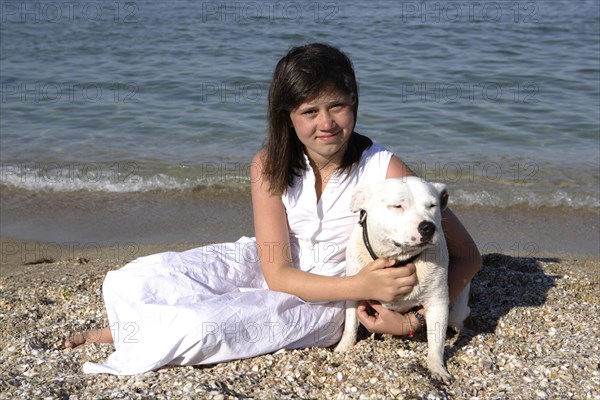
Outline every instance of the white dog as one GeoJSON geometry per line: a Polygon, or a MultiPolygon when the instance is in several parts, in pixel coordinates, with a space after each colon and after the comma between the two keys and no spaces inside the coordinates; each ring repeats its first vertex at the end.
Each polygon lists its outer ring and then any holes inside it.
{"type": "MultiPolygon", "coordinates": [[[[410,293],[383,306],[404,313],[421,304],[426,310],[428,348],[427,366],[435,378],[449,382],[451,377],[444,365],[444,347],[447,325],[461,331],[465,319],[469,316],[468,297],[469,285],[465,289],[449,311],[448,278],[448,254],[441,222],[441,212],[447,205],[448,196],[445,185],[440,183],[429,183],[417,177],[408,177],[400,179],[389,179],[381,183],[359,187],[353,195],[350,210],[361,213],[359,223],[352,233],[346,252],[346,275],[353,275],[371,261],[379,257],[397,260],[396,268],[411,262],[415,264],[418,283],[410,293]]],[[[347,301],[346,306],[346,316],[344,334],[334,351],[344,352],[350,349],[356,341],[358,323],[356,315],[357,302],[347,301]]]]}

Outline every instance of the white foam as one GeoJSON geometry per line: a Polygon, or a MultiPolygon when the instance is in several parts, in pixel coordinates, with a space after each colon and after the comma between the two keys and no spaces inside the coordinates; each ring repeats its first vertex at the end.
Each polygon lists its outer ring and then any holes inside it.
{"type": "Polygon", "coordinates": [[[98,167],[93,169],[69,168],[42,169],[29,167],[16,170],[11,166],[1,165],[0,170],[0,184],[12,187],[31,191],[54,192],[64,192],[87,191],[127,193],[129,192],[168,191],[184,191],[193,190],[199,187],[209,187],[217,185],[234,186],[249,179],[237,177],[209,177],[205,176],[191,177],[176,177],[161,173],[149,174],[145,176],[136,174],[119,174],[107,168],[98,167]]]}
{"type": "Polygon", "coordinates": [[[476,206],[505,208],[523,206],[534,208],[547,207],[563,207],[580,209],[589,208],[596,208],[600,207],[600,199],[589,194],[573,192],[569,193],[564,190],[556,190],[552,188],[547,188],[547,190],[537,192],[518,190],[519,189],[507,190],[504,186],[493,191],[485,190],[475,191],[457,190],[451,194],[451,203],[462,206],[476,206]]]}
{"type": "MultiPolygon", "coordinates": [[[[13,164],[1,164],[0,169],[0,185],[36,192],[75,192],[80,191],[125,193],[159,191],[193,191],[198,189],[219,191],[225,188],[237,190],[249,190],[250,180],[245,173],[236,173],[231,175],[216,173],[214,169],[173,169],[173,175],[161,172],[152,172],[147,169],[134,174],[129,171],[116,173],[112,166],[105,167],[94,164],[94,168],[84,167],[38,168],[34,165],[16,169],[13,164]]],[[[594,187],[586,188],[573,185],[566,188],[560,188],[555,184],[540,180],[537,184],[520,185],[492,184],[488,182],[457,182],[449,184],[451,204],[463,206],[477,206],[505,208],[519,206],[536,208],[543,207],[562,207],[583,209],[600,207],[600,195],[594,191],[594,187]]]]}

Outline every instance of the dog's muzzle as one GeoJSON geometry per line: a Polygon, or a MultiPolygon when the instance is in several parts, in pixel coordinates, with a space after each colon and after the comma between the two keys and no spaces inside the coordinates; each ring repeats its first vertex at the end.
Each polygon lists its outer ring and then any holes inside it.
{"type": "MultiPolygon", "coordinates": [[[[363,238],[363,242],[373,260],[379,259],[375,253],[370,243],[367,227],[367,214],[366,210],[360,210],[360,215],[358,223],[362,228],[363,238]]],[[[435,226],[432,222],[424,221],[419,224],[418,229],[422,236],[421,245],[426,245],[429,241],[423,239],[423,234],[421,231],[421,226],[424,224],[430,224],[434,227],[426,227],[424,226],[423,230],[431,231],[431,238],[435,232],[435,226]]],[[[421,254],[419,251],[418,253],[404,260],[397,260],[393,267],[399,267],[404,266],[415,261],[421,254]]],[[[402,245],[395,242],[393,243],[398,247],[402,247],[402,245]]]]}

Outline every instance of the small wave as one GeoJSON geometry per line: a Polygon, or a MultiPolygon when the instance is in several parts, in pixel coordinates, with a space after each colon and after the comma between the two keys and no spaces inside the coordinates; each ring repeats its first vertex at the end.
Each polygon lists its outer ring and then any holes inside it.
{"type": "MultiPolygon", "coordinates": [[[[127,164],[91,164],[72,166],[62,164],[58,167],[51,169],[47,163],[43,168],[33,165],[15,169],[15,164],[5,164],[0,165],[0,185],[3,190],[10,188],[25,190],[35,193],[54,192],[136,193],[151,192],[180,192],[213,194],[217,196],[222,194],[249,193],[250,181],[246,167],[219,166],[218,164],[205,165],[201,167],[189,167],[151,168],[147,166],[134,169],[126,168],[127,164]]],[[[521,185],[509,184],[503,180],[493,181],[472,179],[465,182],[449,182],[451,197],[451,204],[459,206],[475,206],[504,208],[525,206],[534,208],[549,207],[564,207],[576,209],[600,209],[600,194],[592,187],[587,188],[572,183],[565,187],[559,184],[542,180],[521,185]]]]}
{"type": "Polygon", "coordinates": [[[600,199],[596,196],[584,193],[569,193],[563,190],[550,190],[535,192],[514,190],[509,192],[503,187],[496,191],[489,190],[472,191],[458,190],[453,193],[451,203],[461,206],[476,206],[500,208],[521,207],[540,208],[544,207],[555,208],[559,208],[563,207],[575,209],[598,209],[600,206],[600,199]]]}
{"type": "Polygon", "coordinates": [[[173,176],[163,173],[153,173],[139,174],[128,171],[121,171],[111,166],[104,166],[100,164],[89,164],[84,167],[74,167],[44,168],[27,167],[18,169],[11,165],[1,165],[0,170],[0,185],[37,192],[73,192],[80,191],[126,193],[158,191],[195,191],[213,188],[218,189],[243,189],[249,187],[249,177],[237,175],[211,175],[201,174],[197,177],[192,174],[173,176]]]}

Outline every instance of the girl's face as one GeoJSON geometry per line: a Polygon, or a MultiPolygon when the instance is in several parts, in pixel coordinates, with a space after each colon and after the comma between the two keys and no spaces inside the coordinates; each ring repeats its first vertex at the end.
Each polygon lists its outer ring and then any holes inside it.
{"type": "Polygon", "coordinates": [[[327,163],[339,164],[345,152],[348,141],[352,133],[355,123],[351,97],[336,90],[323,93],[313,100],[304,102],[290,112],[291,122],[300,141],[304,146],[309,159],[321,166],[327,163]]]}

